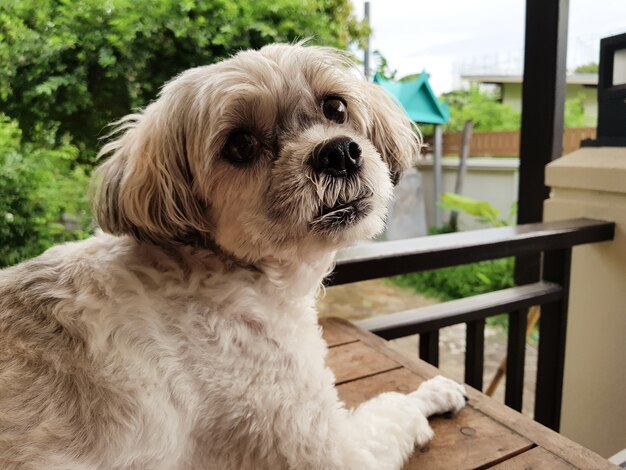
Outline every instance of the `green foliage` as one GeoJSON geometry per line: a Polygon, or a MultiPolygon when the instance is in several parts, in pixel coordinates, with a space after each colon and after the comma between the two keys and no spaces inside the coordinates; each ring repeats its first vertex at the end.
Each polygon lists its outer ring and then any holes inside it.
{"type": "MultiPolygon", "coordinates": [[[[504,258],[422,272],[396,276],[390,279],[395,284],[415,291],[429,297],[444,301],[452,300],[491,292],[515,286],[514,277],[514,258],[504,258]]],[[[506,328],[507,322],[507,315],[499,314],[486,318],[489,324],[506,328]]]]}
{"type": "Polygon", "coordinates": [[[80,148],[93,154],[103,128],[109,123],[154,99],[161,85],[185,69],[218,61],[241,49],[258,48],[271,42],[288,42],[311,36],[312,42],[344,48],[365,35],[369,29],[354,18],[349,0],[251,0],[234,2],[225,0],[13,0],[0,5],[0,105],[6,114],[18,120],[26,140],[37,138],[37,132],[59,128],[59,136],[69,135],[80,148]]]}
{"type": "Polygon", "coordinates": [[[444,223],[444,224],[438,227],[433,227],[429,228],[429,235],[436,235],[449,233],[453,233],[457,231],[452,225],[447,222],[444,223]]]}
{"type": "Polygon", "coordinates": [[[49,145],[43,142],[37,145],[21,142],[21,133],[16,123],[0,113],[0,267],[7,266],[36,255],[55,243],[84,237],[88,235],[90,219],[88,212],[87,190],[88,176],[82,167],[76,164],[78,149],[74,146],[68,144],[56,146],[49,145]]]}
{"type": "Polygon", "coordinates": [[[577,73],[598,73],[599,71],[599,64],[594,62],[586,64],[582,65],[581,65],[575,68],[574,72],[577,73]]]}
{"type": "Polygon", "coordinates": [[[472,85],[469,90],[458,90],[445,93],[439,97],[450,107],[450,121],[446,126],[446,130],[450,132],[461,132],[465,123],[469,120],[474,121],[474,131],[495,131],[516,130],[520,128],[521,114],[507,104],[499,103],[497,95],[481,91],[477,85],[472,85]]]}
{"type": "Polygon", "coordinates": [[[373,53],[374,58],[376,62],[376,74],[387,80],[395,80],[397,75],[397,70],[390,67],[387,59],[379,50],[375,50],[373,53]]]}
{"type": "Polygon", "coordinates": [[[451,267],[428,271],[397,276],[392,278],[394,283],[401,286],[410,288],[416,291],[443,301],[461,298],[507,288],[514,286],[513,272],[514,258],[505,258],[451,267]]]}
{"type": "MultiPolygon", "coordinates": [[[[472,85],[469,90],[458,90],[443,94],[440,99],[448,104],[451,112],[450,121],[445,128],[449,132],[461,132],[466,121],[470,120],[474,121],[474,131],[496,131],[519,130],[521,123],[521,114],[513,109],[510,105],[499,102],[497,95],[481,91],[478,85],[472,85]]],[[[593,119],[586,115],[584,106],[585,100],[585,94],[580,92],[577,96],[567,99],[565,103],[564,125],[568,128],[581,127],[594,125],[593,119]]]]}
{"type": "Polygon", "coordinates": [[[486,201],[478,200],[453,193],[443,193],[441,196],[441,201],[437,204],[441,207],[448,210],[465,213],[474,217],[477,222],[495,227],[511,225],[513,219],[517,212],[517,206],[515,203],[508,214],[508,219],[500,219],[500,211],[486,201]]]}
{"type": "Polygon", "coordinates": [[[375,50],[373,53],[376,63],[376,74],[387,80],[396,80],[400,82],[404,82],[413,81],[417,79],[421,76],[422,72],[418,73],[414,73],[404,76],[400,78],[397,77],[397,69],[392,69],[388,61],[384,55],[379,50],[375,50]]]}
{"type": "Polygon", "coordinates": [[[564,114],[564,127],[568,128],[572,128],[589,126],[593,126],[595,125],[593,117],[585,114],[585,109],[584,105],[585,101],[585,94],[581,92],[577,96],[566,99],[564,114]]]}

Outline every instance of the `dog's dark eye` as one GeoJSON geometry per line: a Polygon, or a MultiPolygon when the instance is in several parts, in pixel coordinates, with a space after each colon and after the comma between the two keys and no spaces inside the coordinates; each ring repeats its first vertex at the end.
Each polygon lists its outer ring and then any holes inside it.
{"type": "Polygon", "coordinates": [[[323,101],[322,108],[325,117],[330,120],[340,124],[345,122],[347,118],[347,107],[345,101],[339,98],[335,97],[328,97],[323,101]]]}
{"type": "Polygon", "coordinates": [[[229,161],[235,164],[245,164],[254,160],[259,154],[261,147],[259,141],[253,134],[243,131],[239,131],[230,135],[224,147],[224,155],[229,161]]]}

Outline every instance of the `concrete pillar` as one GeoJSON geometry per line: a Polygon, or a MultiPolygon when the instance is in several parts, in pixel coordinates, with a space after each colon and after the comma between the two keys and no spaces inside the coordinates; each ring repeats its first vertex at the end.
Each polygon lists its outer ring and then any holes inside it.
{"type": "Polygon", "coordinates": [[[415,169],[410,169],[403,175],[398,184],[394,189],[394,200],[390,208],[387,220],[385,233],[382,238],[386,240],[394,240],[424,236],[428,234],[426,223],[424,197],[422,185],[422,175],[418,173],[415,169]]]}
{"type": "Polygon", "coordinates": [[[578,247],[573,250],[572,272],[569,307],[561,427],[562,434],[606,457],[626,447],[626,148],[582,148],[551,163],[546,167],[546,183],[551,189],[551,194],[544,206],[544,221],[581,217],[607,220],[616,222],[615,241],[578,247]]]}

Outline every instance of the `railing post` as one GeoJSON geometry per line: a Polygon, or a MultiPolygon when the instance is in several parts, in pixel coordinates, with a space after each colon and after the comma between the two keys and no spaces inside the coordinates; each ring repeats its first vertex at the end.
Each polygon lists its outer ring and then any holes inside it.
{"type": "Polygon", "coordinates": [[[561,157],[564,121],[564,108],[566,89],[566,65],[569,0],[526,0],[525,52],[522,97],[522,118],[520,136],[520,171],[519,175],[518,224],[542,221],[543,203],[550,193],[544,183],[544,166],[553,160],[561,157]]]}
{"type": "MultiPolygon", "coordinates": [[[[566,89],[566,62],[569,0],[526,0],[525,52],[522,97],[522,118],[520,136],[520,156],[517,224],[540,222],[543,217],[543,203],[550,193],[544,182],[544,166],[562,155],[564,116],[564,108],[566,89]]],[[[535,282],[539,279],[540,261],[538,254],[517,257],[515,265],[515,280],[518,285],[535,282]]]]}
{"type": "Polygon", "coordinates": [[[435,131],[433,155],[434,193],[434,219],[435,227],[440,228],[443,224],[443,212],[438,204],[442,191],[443,178],[442,171],[443,135],[442,126],[439,124],[435,126],[435,131]]]}
{"type": "Polygon", "coordinates": [[[439,330],[435,330],[430,332],[420,334],[419,343],[419,358],[431,364],[437,368],[439,364],[439,330]]]}
{"type": "Polygon", "coordinates": [[[522,411],[523,399],[524,375],[527,317],[526,310],[508,313],[508,335],[507,350],[506,373],[505,400],[506,405],[518,411],[522,411]]]}
{"type": "Polygon", "coordinates": [[[466,323],[466,342],[465,365],[465,383],[481,391],[483,387],[484,355],[484,337],[485,319],[478,320],[466,323]]]}
{"type": "Polygon", "coordinates": [[[566,338],[571,258],[572,249],[568,248],[544,253],[543,262],[543,279],[560,284],[563,289],[563,297],[558,301],[546,304],[542,308],[539,332],[540,336],[538,358],[535,412],[534,419],[558,432],[560,424],[564,368],[566,338]]]}

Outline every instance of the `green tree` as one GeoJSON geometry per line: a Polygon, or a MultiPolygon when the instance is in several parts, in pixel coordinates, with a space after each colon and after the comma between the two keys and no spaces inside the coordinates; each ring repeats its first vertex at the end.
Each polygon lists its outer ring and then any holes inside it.
{"type": "Polygon", "coordinates": [[[575,68],[574,72],[577,73],[598,73],[599,71],[599,64],[594,62],[589,63],[581,65],[575,68]]]}
{"type": "Polygon", "coordinates": [[[481,91],[477,85],[472,85],[469,90],[458,90],[442,94],[440,99],[448,104],[450,111],[450,121],[446,126],[446,131],[462,131],[465,122],[469,120],[474,121],[474,131],[499,131],[520,129],[521,114],[513,109],[510,105],[499,102],[496,95],[481,91]]]}
{"type": "Polygon", "coordinates": [[[67,134],[81,149],[93,153],[104,126],[154,99],[161,85],[178,73],[190,67],[216,62],[241,49],[258,48],[271,42],[288,42],[311,36],[313,42],[344,48],[367,34],[367,27],[355,20],[349,0],[250,0],[234,2],[225,0],[13,0],[0,5],[0,105],[6,114],[18,120],[26,140],[38,139],[38,133],[58,130],[57,139],[67,134]]]}
{"type": "Polygon", "coordinates": [[[593,117],[585,113],[585,94],[581,92],[576,96],[566,99],[564,114],[564,126],[567,128],[572,128],[590,126],[595,126],[595,121],[593,117]]]}
{"type": "Polygon", "coordinates": [[[0,268],[36,255],[55,243],[84,237],[88,235],[90,222],[87,197],[88,176],[82,167],[74,164],[78,151],[76,147],[68,144],[54,145],[41,143],[37,145],[21,142],[21,132],[16,122],[0,114],[0,268]]]}
{"type": "Polygon", "coordinates": [[[376,63],[376,74],[387,80],[395,80],[397,75],[397,70],[391,68],[387,59],[379,50],[375,50],[373,53],[376,63]]]}
{"type": "MultiPolygon", "coordinates": [[[[513,109],[510,105],[499,102],[497,95],[481,91],[477,85],[472,85],[469,90],[457,90],[441,95],[440,99],[448,104],[450,109],[450,121],[446,126],[446,131],[457,132],[462,131],[464,124],[467,120],[474,120],[474,131],[496,131],[519,130],[521,123],[521,114],[513,109]]],[[[585,100],[584,92],[576,96],[567,99],[565,103],[564,125],[569,128],[593,125],[593,121],[585,112],[584,104],[585,100]]]]}

